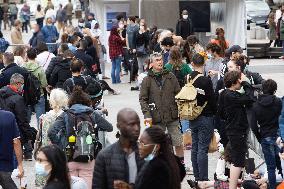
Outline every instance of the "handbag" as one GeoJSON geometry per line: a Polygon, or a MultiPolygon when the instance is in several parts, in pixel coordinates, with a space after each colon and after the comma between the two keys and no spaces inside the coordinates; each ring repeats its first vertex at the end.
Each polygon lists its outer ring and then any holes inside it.
{"type": "MultiPolygon", "coordinates": [[[[218,150],[218,146],[216,138],[215,132],[214,132],[209,145],[208,153],[213,153],[217,151],[218,150]]],[[[191,132],[187,132],[183,135],[183,139],[184,145],[192,145],[192,137],[191,132]]]]}
{"type": "Polygon", "coordinates": [[[144,44],[142,45],[137,47],[136,50],[137,57],[146,55],[147,54],[146,49],[144,44]]]}

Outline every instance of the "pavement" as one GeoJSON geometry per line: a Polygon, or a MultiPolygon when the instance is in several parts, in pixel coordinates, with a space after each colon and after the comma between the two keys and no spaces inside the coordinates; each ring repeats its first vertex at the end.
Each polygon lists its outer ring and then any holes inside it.
{"type": "MultiPolygon", "coordinates": [[[[107,119],[109,121],[113,124],[114,128],[113,132],[107,134],[108,139],[112,142],[116,141],[115,135],[117,131],[116,122],[116,116],[119,110],[126,107],[131,108],[137,111],[141,120],[141,132],[145,129],[143,125],[143,116],[140,107],[138,97],[140,92],[136,91],[130,91],[130,87],[135,85],[135,83],[128,84],[129,76],[123,76],[121,84],[112,85],[110,80],[106,80],[110,85],[110,86],[121,93],[118,95],[104,94],[104,103],[109,112],[107,119]]],[[[255,71],[259,71],[265,79],[270,78],[276,80],[278,84],[277,96],[284,96],[284,60],[274,59],[252,59],[251,62],[250,69],[255,71]]],[[[34,165],[34,161],[32,162],[24,162],[25,175],[24,182],[28,183],[28,188],[35,188],[34,183],[34,172],[35,174],[34,165]]],[[[218,159],[219,155],[218,153],[209,154],[209,178],[213,180],[213,175],[215,171],[217,159],[218,159]]],[[[191,167],[190,156],[190,151],[185,151],[185,162],[187,166],[191,167]]],[[[111,77],[110,76],[110,72],[111,64],[107,62],[106,66],[107,76],[111,77]]],[[[26,44],[32,33],[26,34],[25,32],[23,35],[26,44]]],[[[3,31],[4,37],[10,40],[10,31],[3,31]]],[[[34,115],[30,126],[36,127],[36,120],[34,115]]],[[[182,187],[184,189],[189,188],[189,187],[184,180],[182,187]]],[[[262,161],[258,158],[256,165],[262,161]]],[[[187,178],[192,178],[192,176],[187,176],[187,178]]],[[[252,155],[252,157],[257,157],[256,155],[252,155]]],[[[15,179],[17,183],[20,180],[15,179]]]]}

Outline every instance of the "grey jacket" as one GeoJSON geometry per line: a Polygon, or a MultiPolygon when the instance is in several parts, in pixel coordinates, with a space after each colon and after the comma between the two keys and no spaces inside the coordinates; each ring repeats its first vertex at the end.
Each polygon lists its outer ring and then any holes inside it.
{"type": "MultiPolygon", "coordinates": [[[[66,124],[67,126],[66,120],[65,118],[67,113],[63,112],[56,120],[54,124],[48,129],[48,136],[52,143],[52,144],[56,144],[63,149],[64,148],[66,147],[67,143],[66,124]]],[[[94,121],[97,124],[98,128],[104,131],[110,132],[114,129],[113,128],[112,124],[110,123],[101,116],[98,112],[87,106],[86,106],[79,104],[73,104],[70,109],[74,111],[75,113],[94,112],[92,113],[94,121]]]]}
{"type": "MultiPolygon", "coordinates": [[[[114,180],[121,180],[125,182],[129,183],[129,170],[127,160],[127,154],[125,153],[121,147],[120,143],[119,141],[115,143],[100,151],[96,159],[95,164],[93,175],[93,179],[92,188],[95,189],[112,189],[114,188],[113,184],[114,180]]],[[[135,155],[137,167],[137,173],[139,172],[142,167],[144,163],[144,160],[140,158],[138,151],[138,147],[136,146],[134,147],[135,151],[135,155]]]]}

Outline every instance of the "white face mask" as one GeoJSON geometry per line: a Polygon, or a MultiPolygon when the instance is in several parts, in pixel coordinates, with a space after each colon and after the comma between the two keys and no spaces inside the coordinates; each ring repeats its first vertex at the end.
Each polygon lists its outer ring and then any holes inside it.
{"type": "Polygon", "coordinates": [[[34,29],[31,29],[31,31],[32,33],[36,33],[34,29]]]}
{"type": "Polygon", "coordinates": [[[79,28],[80,27],[84,27],[84,23],[78,23],[79,28]]]}
{"type": "Polygon", "coordinates": [[[188,19],[188,15],[183,15],[183,17],[182,15],[183,19],[188,19]]]}
{"type": "Polygon", "coordinates": [[[45,166],[43,164],[36,162],[35,166],[35,170],[36,174],[40,176],[47,177],[49,175],[49,171],[47,171],[45,170],[45,166]]]}
{"type": "Polygon", "coordinates": [[[119,24],[119,28],[122,29],[124,28],[124,24],[119,24]]]}

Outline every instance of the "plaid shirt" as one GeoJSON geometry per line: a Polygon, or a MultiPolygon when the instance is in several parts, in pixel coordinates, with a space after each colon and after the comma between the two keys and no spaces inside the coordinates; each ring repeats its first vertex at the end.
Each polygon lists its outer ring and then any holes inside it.
{"type": "Polygon", "coordinates": [[[123,47],[125,44],[125,40],[122,40],[119,36],[113,35],[112,34],[109,38],[109,53],[110,59],[113,59],[121,55],[122,55],[123,51],[123,47]]]}
{"type": "Polygon", "coordinates": [[[6,51],[9,45],[9,42],[4,39],[5,38],[0,38],[0,52],[3,53],[6,51]]]}

